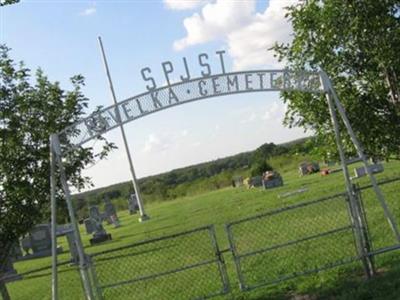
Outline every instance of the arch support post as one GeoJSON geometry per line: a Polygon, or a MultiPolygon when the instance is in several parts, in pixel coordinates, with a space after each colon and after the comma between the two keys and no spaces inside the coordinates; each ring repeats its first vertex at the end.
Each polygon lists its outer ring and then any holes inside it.
{"type": "Polygon", "coordinates": [[[340,157],[343,174],[345,181],[348,198],[347,199],[352,223],[354,230],[357,254],[361,258],[365,273],[368,278],[372,277],[374,274],[374,270],[373,263],[370,256],[368,256],[368,246],[363,234],[363,219],[359,212],[357,202],[358,200],[353,186],[350,177],[346,156],[344,151],[335,107],[334,102],[330,93],[326,78],[322,73],[321,75],[321,83],[326,91],[325,95],[327,102],[334,131],[335,135],[335,139],[340,157]]]}
{"type": "Polygon", "coordinates": [[[62,153],[59,139],[58,135],[52,135],[51,139],[52,141],[52,146],[54,153],[55,160],[58,166],[60,175],[60,179],[61,183],[64,193],[70,219],[72,225],[75,242],[76,243],[79,260],[79,264],[81,279],[82,280],[85,294],[87,300],[94,300],[94,295],[89,276],[89,261],[84,252],[83,244],[81,238],[77,221],[76,220],[75,213],[73,208],[70,190],[68,184],[64,166],[62,160],[62,153]]]}
{"type": "Polygon", "coordinates": [[[54,143],[54,139],[55,135],[53,134],[49,138],[50,158],[50,182],[51,214],[51,229],[52,249],[51,247],[52,255],[52,300],[58,300],[58,283],[57,262],[57,242],[56,227],[57,225],[56,216],[56,163],[54,149],[53,147],[54,143]]]}
{"type": "Polygon", "coordinates": [[[370,179],[370,181],[378,200],[384,212],[384,214],[398,242],[400,243],[400,234],[397,223],[386,202],[383,194],[378,184],[375,176],[372,172],[372,170],[364,152],[364,150],[360,142],[357,138],[353,130],[344,108],[341,103],[331,82],[329,78],[326,73],[322,71],[321,75],[326,88],[326,92],[332,97],[334,102],[346,128],[351,139],[355,147],[357,152],[363,163],[365,169],[370,179]]]}

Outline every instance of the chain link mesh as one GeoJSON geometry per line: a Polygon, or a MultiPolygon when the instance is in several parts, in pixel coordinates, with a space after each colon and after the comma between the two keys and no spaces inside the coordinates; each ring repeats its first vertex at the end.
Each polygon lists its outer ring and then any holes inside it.
{"type": "MultiPolygon", "coordinates": [[[[276,283],[298,276],[312,273],[355,261],[359,259],[355,245],[352,222],[349,213],[346,194],[338,194],[333,196],[327,197],[282,208],[227,224],[228,237],[238,277],[242,290],[249,290],[263,285],[276,283]]],[[[120,248],[92,254],[89,274],[97,299],[204,299],[229,293],[230,289],[222,254],[218,249],[214,227],[208,226],[190,231],[134,244],[120,248]]],[[[361,196],[362,212],[365,216],[371,249],[370,255],[378,262],[378,268],[389,267],[398,260],[398,251],[390,251],[400,249],[399,244],[385,217],[381,206],[371,186],[358,186],[355,191],[361,196]]],[[[31,269],[27,263],[14,265],[20,276],[18,280],[7,282],[6,287],[12,299],[51,299],[51,266],[46,262],[41,268],[31,269]]],[[[59,299],[85,299],[78,266],[65,261],[58,264],[59,299]]],[[[386,201],[398,224],[400,220],[400,178],[382,180],[379,184],[386,201]]]]}
{"type": "Polygon", "coordinates": [[[227,288],[223,267],[217,256],[212,226],[184,233],[152,240],[121,248],[92,255],[92,260],[98,283],[98,293],[104,299],[127,299],[131,298],[140,299],[202,299],[225,293],[227,288]]]}
{"type": "MultiPolygon", "coordinates": [[[[363,209],[367,223],[370,242],[372,247],[371,252],[378,252],[382,250],[395,247],[400,245],[384,214],[383,209],[378,199],[372,186],[368,185],[360,188],[360,192],[362,201],[363,209]]],[[[380,181],[379,186],[384,196],[384,198],[398,226],[400,226],[400,178],[393,178],[380,181]]],[[[396,255],[393,251],[390,255],[396,255]]]]}
{"type": "Polygon", "coordinates": [[[354,245],[353,229],[349,216],[346,198],[342,194],[327,198],[303,203],[270,212],[228,224],[227,229],[236,265],[240,283],[242,289],[251,289],[262,285],[274,283],[290,278],[344,264],[357,259],[357,255],[354,245]]]}
{"type": "MultiPolygon", "coordinates": [[[[20,278],[10,282],[7,282],[6,286],[11,298],[16,300],[31,299],[51,300],[52,266],[48,265],[41,268],[26,270],[24,273],[18,272],[18,278],[20,278]]],[[[58,265],[58,294],[60,300],[79,299],[85,299],[84,293],[80,277],[79,267],[75,265],[71,265],[69,262],[60,262],[58,265]]],[[[18,264],[15,268],[18,271],[18,264]]]]}

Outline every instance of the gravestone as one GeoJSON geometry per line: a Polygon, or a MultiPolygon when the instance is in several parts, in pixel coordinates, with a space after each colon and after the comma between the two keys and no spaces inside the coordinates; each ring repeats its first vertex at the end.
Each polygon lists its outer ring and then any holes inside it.
{"type": "Polygon", "coordinates": [[[263,175],[262,182],[264,189],[268,189],[278,187],[283,186],[283,180],[281,176],[278,172],[272,171],[266,171],[263,175]]]}
{"type": "Polygon", "coordinates": [[[135,193],[131,193],[128,199],[128,207],[130,215],[135,214],[136,214],[139,209],[138,201],[137,200],[136,195],[135,193]]]}
{"type": "MultiPolygon", "coordinates": [[[[26,254],[23,258],[26,259],[37,257],[43,257],[51,255],[51,243],[52,245],[51,236],[51,228],[50,224],[38,224],[29,232],[28,236],[21,240],[22,247],[26,254]],[[32,253],[29,251],[32,250],[32,253]]],[[[57,253],[62,252],[62,247],[58,245],[57,249],[57,253]]]]}
{"type": "MultiPolygon", "coordinates": [[[[384,170],[384,169],[383,165],[378,163],[378,164],[371,165],[368,167],[369,169],[373,174],[383,172],[384,170]]],[[[365,167],[363,166],[364,167],[355,168],[354,170],[355,174],[355,178],[359,178],[367,175],[367,172],[365,167]]]]}
{"type": "Polygon", "coordinates": [[[299,174],[302,176],[312,174],[320,171],[320,167],[318,163],[316,162],[302,162],[299,166],[298,171],[299,169],[299,174]]]}
{"type": "Polygon", "coordinates": [[[94,225],[92,221],[92,219],[88,218],[84,220],[84,223],[87,235],[88,234],[92,234],[94,231],[94,225]]]}
{"type": "Polygon", "coordinates": [[[38,256],[47,256],[51,255],[51,232],[50,225],[48,224],[39,224],[34,227],[30,232],[31,244],[31,248],[33,252],[33,255],[38,256]]]}
{"type": "Polygon", "coordinates": [[[110,219],[110,217],[109,219],[106,212],[100,212],[100,217],[102,221],[103,222],[107,222],[108,225],[111,225],[112,223],[110,219]]]}
{"type": "Polygon", "coordinates": [[[104,199],[105,205],[105,212],[109,223],[113,224],[115,228],[119,227],[120,225],[116,210],[114,206],[111,202],[108,196],[107,195],[104,199]]]}
{"type": "Polygon", "coordinates": [[[255,176],[251,178],[251,187],[261,187],[263,184],[262,180],[262,176],[255,176]]]}
{"type": "Polygon", "coordinates": [[[91,206],[89,209],[89,215],[92,222],[94,231],[93,232],[93,238],[89,240],[91,245],[103,242],[109,240],[111,240],[111,234],[107,234],[105,230],[102,225],[102,219],[99,210],[98,206],[91,206]]]}

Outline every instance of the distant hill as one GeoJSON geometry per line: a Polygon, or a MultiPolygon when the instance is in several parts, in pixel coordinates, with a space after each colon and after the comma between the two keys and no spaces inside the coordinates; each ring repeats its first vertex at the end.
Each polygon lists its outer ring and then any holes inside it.
{"type": "MultiPolygon", "coordinates": [[[[196,194],[225,187],[231,185],[232,177],[236,175],[249,176],[251,169],[255,163],[261,160],[268,161],[275,157],[309,152],[313,138],[308,137],[299,139],[278,145],[271,143],[266,143],[254,150],[207,162],[176,169],[171,171],[139,179],[140,188],[145,202],[158,201],[163,201],[189,195],[196,194]]],[[[76,209],[86,216],[88,204],[102,204],[102,200],[106,194],[117,204],[122,208],[126,208],[127,202],[126,200],[133,191],[131,182],[127,181],[81,193],[73,196],[76,209]]]]}

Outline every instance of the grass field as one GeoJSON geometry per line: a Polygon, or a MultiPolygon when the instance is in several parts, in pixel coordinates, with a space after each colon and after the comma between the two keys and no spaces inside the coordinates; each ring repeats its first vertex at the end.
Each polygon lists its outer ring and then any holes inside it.
{"type": "MultiPolygon", "coordinates": [[[[342,172],[323,177],[317,174],[299,178],[296,170],[282,170],[285,186],[267,191],[260,189],[229,188],[191,197],[180,198],[172,201],[148,204],[146,208],[151,219],[144,223],[137,223],[137,216],[130,216],[126,211],[118,213],[122,226],[116,229],[106,225],[106,230],[113,235],[113,240],[96,246],[89,246],[89,236],[81,229],[86,252],[92,254],[129,245],[144,240],[177,233],[214,223],[220,249],[227,249],[229,246],[224,224],[275,209],[345,191],[342,172]],[[278,195],[301,188],[307,188],[307,192],[280,199],[278,195]]],[[[375,257],[379,274],[373,279],[366,281],[363,275],[361,265],[358,261],[344,266],[245,292],[240,292],[231,252],[223,253],[233,293],[219,298],[227,299],[400,299],[400,251],[393,251],[375,257]]],[[[114,282],[117,278],[123,280],[176,267],[176,264],[193,263],[211,258],[213,254],[209,236],[200,232],[197,236],[184,237],[134,248],[137,257],[133,259],[131,247],[117,253],[121,258],[114,258],[115,254],[110,253],[94,257],[98,278],[104,284],[114,282]]],[[[247,251],[246,247],[257,249],[276,243],[293,240],[309,232],[318,232],[332,225],[339,227],[348,221],[344,205],[332,201],[331,205],[298,210],[294,213],[279,214],[263,223],[253,223],[244,230],[236,232],[238,251],[247,251]]],[[[249,258],[243,266],[247,282],[256,282],[286,273],[291,273],[314,264],[319,265],[329,258],[355,255],[354,244],[351,234],[337,234],[324,239],[315,240],[304,248],[296,247],[249,258]]],[[[211,291],[218,289],[219,283],[215,264],[170,276],[167,283],[162,280],[141,283],[127,290],[107,289],[106,299],[184,299],[197,293],[199,286],[211,291]]],[[[363,193],[372,241],[374,249],[392,245],[396,242],[371,189],[366,189],[363,193]]],[[[50,272],[46,269],[27,278],[7,285],[13,299],[50,299],[50,272]]],[[[80,299],[82,290],[77,273],[67,265],[60,267],[61,299],[80,299]]],[[[400,181],[381,187],[393,212],[400,223],[400,181]]],[[[50,257],[15,263],[15,268],[21,273],[50,265],[50,257]]],[[[385,163],[385,172],[378,175],[378,179],[400,176],[400,162],[385,163]]],[[[70,255],[66,252],[58,256],[60,261],[66,261],[70,255]]],[[[369,183],[366,177],[357,181],[362,185],[369,183]]],[[[58,242],[67,250],[67,243],[63,238],[58,242]]]]}

